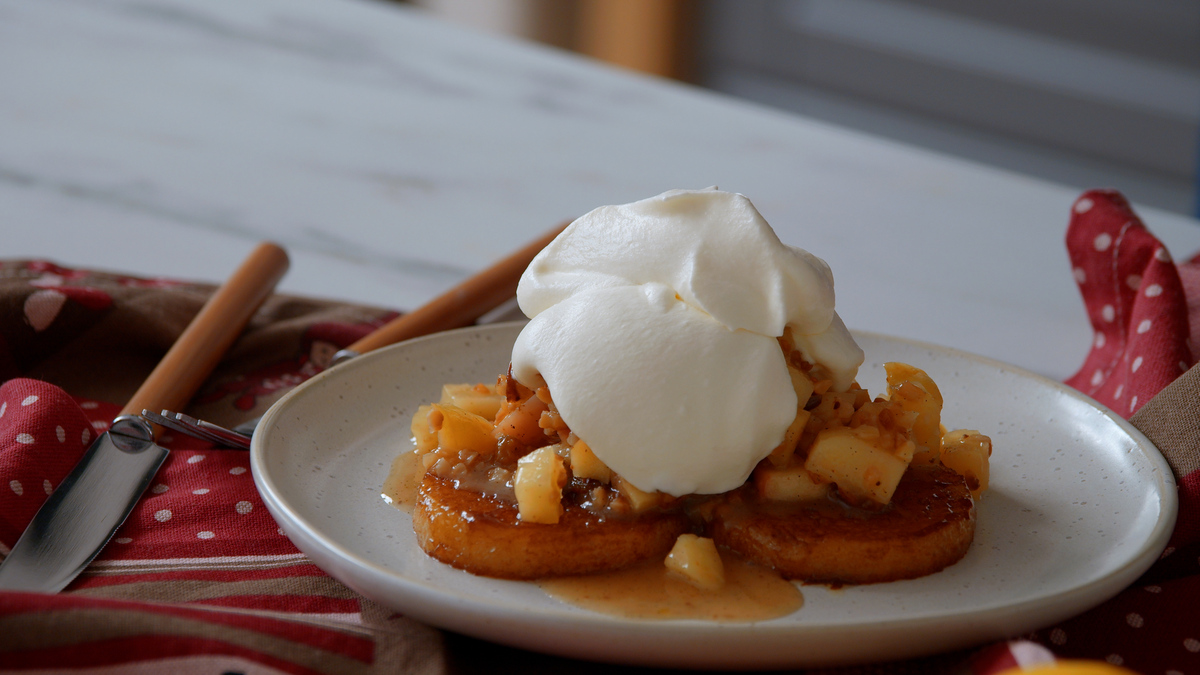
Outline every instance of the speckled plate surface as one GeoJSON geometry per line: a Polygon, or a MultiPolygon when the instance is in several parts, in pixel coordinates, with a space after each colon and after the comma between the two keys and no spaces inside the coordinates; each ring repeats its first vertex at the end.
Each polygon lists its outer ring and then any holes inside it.
{"type": "Polygon", "coordinates": [[[442,383],[490,381],[505,368],[519,326],[510,324],[438,334],[370,353],[308,381],[277,403],[260,423],[251,452],[253,476],[268,508],[294,543],[324,570],[368,597],[430,624],[510,645],[573,657],[646,665],[717,668],[799,667],[904,658],[963,647],[1020,634],[1077,614],[1109,598],[1137,578],[1161,554],[1176,519],[1176,496],[1171,472],[1157,450],[1132,426],[1073,390],[1020,369],[948,349],[871,334],[855,334],[868,356],[859,381],[873,393],[883,388],[882,362],[898,359],[926,369],[938,383],[946,401],[943,419],[949,428],[978,428],[993,437],[992,487],[980,504],[977,538],[965,558],[947,570],[921,579],[832,590],[819,586],[803,586],[806,606],[788,617],[753,624],[628,620],[592,613],[551,599],[533,584],[474,577],[428,559],[415,544],[408,515],[381,500],[380,487],[395,456],[410,447],[409,420],[418,405],[437,398],[442,383]]]}

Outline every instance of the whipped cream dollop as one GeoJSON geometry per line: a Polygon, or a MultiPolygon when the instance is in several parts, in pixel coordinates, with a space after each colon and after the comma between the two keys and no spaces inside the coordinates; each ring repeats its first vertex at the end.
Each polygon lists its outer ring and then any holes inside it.
{"type": "Polygon", "coordinates": [[[674,191],[630,204],[600,207],[575,221],[534,259],[520,280],[517,295],[520,307],[531,320],[516,340],[512,357],[513,376],[528,387],[546,384],[564,421],[606,465],[640,489],[675,495],[721,493],[738,487],[781,440],[796,413],[798,404],[777,338],[790,325],[797,348],[809,362],[822,364],[832,373],[834,389],[848,389],[865,357],[834,310],[833,277],[826,262],[801,249],[784,245],[745,196],[711,189],[674,191]]]}

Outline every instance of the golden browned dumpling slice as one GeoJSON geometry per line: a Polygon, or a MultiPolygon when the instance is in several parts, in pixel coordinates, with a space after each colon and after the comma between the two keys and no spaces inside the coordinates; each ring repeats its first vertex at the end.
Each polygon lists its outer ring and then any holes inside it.
{"type": "Polygon", "coordinates": [[[464,489],[456,489],[452,481],[426,474],[420,486],[413,514],[413,523],[418,543],[432,558],[477,575],[511,579],[531,579],[582,574],[619,569],[649,558],[666,556],[678,535],[688,531],[688,519],[680,513],[660,512],[645,513],[629,518],[602,518],[584,508],[568,504],[556,525],[520,522],[516,504],[464,489]]]}
{"type": "Polygon", "coordinates": [[[960,475],[939,465],[911,466],[898,486],[890,504],[878,512],[871,513],[830,502],[812,505],[726,504],[717,509],[708,529],[714,541],[757,563],[773,567],[787,578],[822,583],[872,583],[914,578],[934,573],[958,561],[965,555],[974,537],[975,510],[969,489],[960,475]]]}

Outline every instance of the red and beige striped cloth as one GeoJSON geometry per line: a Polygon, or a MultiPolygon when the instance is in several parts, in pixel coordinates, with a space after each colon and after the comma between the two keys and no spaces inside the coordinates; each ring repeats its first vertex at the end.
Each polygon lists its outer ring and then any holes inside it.
{"type": "MultiPolygon", "coordinates": [[[[437,631],[364,599],[315,567],[287,541],[256,495],[245,451],[222,450],[192,439],[167,434],[161,441],[174,451],[133,513],[95,562],[62,594],[0,592],[0,672],[281,673],[609,672],[611,667],[527,653],[437,631]]],[[[1200,261],[1175,262],[1116,192],[1092,191],[1074,203],[1067,238],[1071,264],[1096,333],[1092,351],[1071,384],[1129,418],[1161,447],[1181,484],[1181,515],[1171,546],[1144,578],[1109,602],[1077,618],[1011,642],[913,661],[818,671],[825,673],[994,673],[1073,657],[1118,663],[1143,674],[1200,673],[1200,623],[1193,608],[1200,603],[1200,427],[1200,371],[1193,369],[1191,326],[1200,329],[1200,261]]],[[[5,555],[39,506],[107,424],[205,299],[211,287],[69,269],[38,261],[0,262],[0,552],[5,555]]],[[[333,353],[393,316],[380,310],[277,296],[270,300],[188,410],[195,415],[231,425],[257,415],[287,390],[324,368],[333,353]]]]}

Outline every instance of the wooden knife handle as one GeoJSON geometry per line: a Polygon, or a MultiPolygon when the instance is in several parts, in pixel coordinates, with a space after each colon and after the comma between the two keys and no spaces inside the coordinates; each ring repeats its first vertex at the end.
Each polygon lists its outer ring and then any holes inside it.
{"type": "Polygon", "coordinates": [[[535,256],[551,242],[568,224],[564,223],[488,268],[464,281],[421,307],[395,319],[351,345],[347,350],[361,354],[398,342],[444,330],[471,325],[481,316],[513,297],[520,277],[535,256]]]}
{"type": "Polygon", "coordinates": [[[156,411],[163,409],[181,410],[208,376],[286,271],[289,264],[288,256],[282,248],[272,243],[265,242],[258,245],[228,280],[213,294],[123,409],[121,415],[137,415],[144,409],[156,411]]]}

